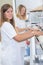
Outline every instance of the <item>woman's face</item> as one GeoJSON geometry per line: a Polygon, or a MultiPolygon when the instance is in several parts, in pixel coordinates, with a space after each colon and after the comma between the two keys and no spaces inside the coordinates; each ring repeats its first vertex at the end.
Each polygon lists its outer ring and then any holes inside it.
{"type": "Polygon", "coordinates": [[[8,19],[9,20],[11,20],[13,16],[13,10],[14,9],[10,8],[4,13],[4,17],[8,19]]]}
{"type": "Polygon", "coordinates": [[[25,14],[26,10],[23,6],[23,8],[21,10],[20,14],[23,15],[25,14]]]}

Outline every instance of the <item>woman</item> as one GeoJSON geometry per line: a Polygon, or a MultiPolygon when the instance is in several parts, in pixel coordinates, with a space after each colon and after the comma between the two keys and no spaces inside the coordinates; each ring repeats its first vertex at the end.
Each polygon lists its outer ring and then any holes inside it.
{"type": "MultiPolygon", "coordinates": [[[[19,5],[18,8],[16,15],[15,22],[15,28],[17,33],[22,33],[29,30],[33,30],[31,29],[26,27],[26,22],[25,22],[28,18],[26,12],[26,7],[23,5],[19,5]]],[[[24,64],[24,56],[27,55],[26,50],[28,44],[30,44],[30,40],[26,39],[28,40],[26,40],[22,42],[20,42],[21,51],[22,55],[21,53],[23,64],[22,65],[24,64]]]]}
{"type": "MultiPolygon", "coordinates": [[[[26,26],[25,28],[26,25],[25,20],[27,20],[26,9],[24,5],[19,5],[16,15],[15,23],[15,27],[17,32],[21,32],[27,30],[26,26]]],[[[28,27],[28,29],[29,29],[29,28],[28,27]]]]}
{"type": "Polygon", "coordinates": [[[2,21],[1,30],[1,37],[2,49],[1,62],[2,65],[22,65],[22,62],[20,53],[21,53],[20,49],[19,42],[24,40],[30,38],[35,35],[42,35],[43,33],[43,32],[37,31],[29,31],[24,33],[18,34],[16,33],[14,24],[13,15],[13,10],[12,6],[8,4],[4,4],[1,8],[1,21],[2,19],[1,23],[2,21]]]}
{"type": "MultiPolygon", "coordinates": [[[[18,8],[16,15],[15,22],[15,28],[17,33],[22,33],[28,30],[30,30],[30,29],[26,27],[26,22],[25,22],[28,18],[27,19],[26,8],[24,5],[19,5],[18,8]]],[[[26,49],[25,49],[27,45],[27,42],[29,45],[30,41],[26,40],[22,42],[19,43],[21,44],[19,44],[21,48],[21,51],[22,55],[21,53],[23,64],[21,65],[24,65],[24,57],[27,53],[26,54],[26,49]]]]}

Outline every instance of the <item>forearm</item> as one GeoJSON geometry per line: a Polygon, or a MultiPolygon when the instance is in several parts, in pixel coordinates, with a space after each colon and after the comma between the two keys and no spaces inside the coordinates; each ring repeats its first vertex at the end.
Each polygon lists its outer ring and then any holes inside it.
{"type": "Polygon", "coordinates": [[[19,33],[17,32],[22,32],[27,30],[27,31],[31,29],[29,28],[21,28],[15,27],[16,32],[19,33]]]}
{"type": "Polygon", "coordinates": [[[14,39],[19,42],[23,41],[30,38],[34,36],[34,33],[30,31],[29,32],[21,33],[23,34],[18,34],[14,39]]]}
{"type": "Polygon", "coordinates": [[[27,31],[26,30],[26,28],[19,28],[19,32],[27,31]]]}
{"type": "Polygon", "coordinates": [[[22,32],[26,30],[26,28],[21,28],[15,27],[15,29],[17,33],[22,32]]]}

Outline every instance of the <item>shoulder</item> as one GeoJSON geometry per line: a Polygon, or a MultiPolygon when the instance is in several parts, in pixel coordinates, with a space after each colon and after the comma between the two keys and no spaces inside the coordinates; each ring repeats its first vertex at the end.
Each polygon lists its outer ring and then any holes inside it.
{"type": "Polygon", "coordinates": [[[10,23],[6,21],[6,22],[3,23],[3,25],[12,25],[10,23]]]}
{"type": "Polygon", "coordinates": [[[5,28],[12,27],[12,25],[8,22],[7,21],[3,23],[1,28],[5,28]]]}
{"type": "Polygon", "coordinates": [[[3,26],[6,26],[11,25],[9,21],[8,23],[7,21],[3,23],[3,26]]]}

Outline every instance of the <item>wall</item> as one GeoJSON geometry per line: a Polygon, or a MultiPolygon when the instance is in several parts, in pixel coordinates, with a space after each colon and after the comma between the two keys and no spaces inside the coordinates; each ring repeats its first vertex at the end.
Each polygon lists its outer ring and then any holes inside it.
{"type": "Polygon", "coordinates": [[[17,9],[18,5],[22,4],[26,6],[27,10],[27,12],[28,12],[33,9],[37,7],[42,5],[42,0],[22,0],[18,1],[20,0],[15,0],[16,2],[16,7],[17,9]]]}
{"type": "Polygon", "coordinates": [[[3,4],[7,3],[12,4],[12,0],[0,0],[0,8],[3,4]]]}

